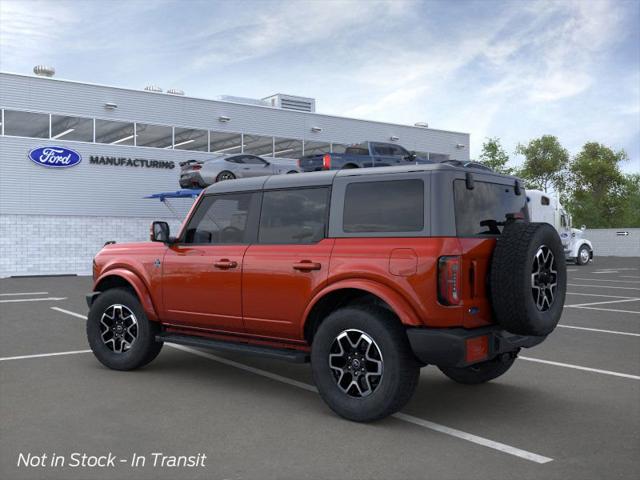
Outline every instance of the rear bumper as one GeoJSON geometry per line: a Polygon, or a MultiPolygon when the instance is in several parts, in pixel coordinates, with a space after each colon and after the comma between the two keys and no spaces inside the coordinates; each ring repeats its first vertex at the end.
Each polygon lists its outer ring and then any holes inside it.
{"type": "Polygon", "coordinates": [[[195,186],[202,187],[204,186],[204,182],[199,172],[190,172],[181,174],[179,182],[181,188],[190,188],[195,186]]]}
{"type": "Polygon", "coordinates": [[[528,336],[516,335],[509,333],[497,326],[492,326],[468,330],[461,328],[439,329],[417,328],[408,328],[407,333],[411,347],[416,357],[425,364],[450,367],[463,367],[492,359],[503,353],[517,352],[521,348],[530,348],[542,342],[547,336],[528,336]],[[473,355],[469,355],[467,340],[477,340],[484,336],[487,337],[487,354],[480,359],[473,355]]]}

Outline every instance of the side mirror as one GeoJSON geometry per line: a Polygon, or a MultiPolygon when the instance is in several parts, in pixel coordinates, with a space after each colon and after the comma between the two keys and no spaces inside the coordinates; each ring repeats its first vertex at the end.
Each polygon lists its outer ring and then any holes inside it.
{"type": "Polygon", "coordinates": [[[170,228],[167,222],[161,221],[154,221],[151,226],[150,233],[150,240],[154,242],[161,242],[165,243],[169,242],[170,236],[170,228]]]}

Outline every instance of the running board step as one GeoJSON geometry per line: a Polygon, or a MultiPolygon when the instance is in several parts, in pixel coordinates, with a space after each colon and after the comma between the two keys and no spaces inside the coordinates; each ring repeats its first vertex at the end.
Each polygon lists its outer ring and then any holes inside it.
{"type": "Polygon", "coordinates": [[[230,342],[217,340],[196,336],[163,333],[156,336],[156,341],[160,341],[184,345],[201,348],[242,353],[257,356],[298,363],[305,363],[310,361],[309,353],[291,349],[284,349],[252,345],[244,343],[230,342]]]}

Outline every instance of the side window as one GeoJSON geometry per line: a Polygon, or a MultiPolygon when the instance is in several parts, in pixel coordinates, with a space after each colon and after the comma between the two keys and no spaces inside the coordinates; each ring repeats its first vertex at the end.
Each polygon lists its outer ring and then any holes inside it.
{"type": "Polygon", "coordinates": [[[355,182],[348,185],[345,192],[343,220],[343,230],[348,233],[371,232],[415,232],[424,230],[424,215],[425,205],[423,180],[418,179],[411,179],[407,180],[401,180],[366,182],[355,182]]]}
{"type": "Polygon", "coordinates": [[[189,222],[185,234],[184,243],[191,244],[247,244],[253,242],[252,223],[257,215],[258,207],[258,193],[234,193],[232,194],[213,195],[204,198],[200,203],[189,222]]]}
{"type": "Polygon", "coordinates": [[[256,156],[249,155],[243,157],[243,162],[241,163],[257,165],[263,165],[267,163],[262,159],[261,158],[256,156]]]}
{"type": "Polygon", "coordinates": [[[392,151],[391,155],[395,156],[404,157],[408,156],[409,152],[402,147],[400,146],[390,146],[391,151],[392,151]]]}
{"type": "Polygon", "coordinates": [[[382,144],[374,144],[373,148],[376,155],[386,156],[393,155],[393,149],[386,145],[382,144]]]}
{"type": "Polygon", "coordinates": [[[230,157],[226,158],[227,163],[228,162],[240,164],[245,163],[243,159],[245,158],[242,156],[233,156],[235,157],[230,157]]]}
{"type": "Polygon", "coordinates": [[[550,199],[548,197],[544,196],[542,196],[541,199],[541,205],[546,206],[550,205],[550,199]]]}
{"type": "Polygon", "coordinates": [[[263,195],[262,210],[259,229],[259,243],[268,244],[309,244],[317,242],[324,238],[327,219],[329,200],[329,188],[308,188],[306,189],[293,189],[274,191],[266,191],[263,195]]]}

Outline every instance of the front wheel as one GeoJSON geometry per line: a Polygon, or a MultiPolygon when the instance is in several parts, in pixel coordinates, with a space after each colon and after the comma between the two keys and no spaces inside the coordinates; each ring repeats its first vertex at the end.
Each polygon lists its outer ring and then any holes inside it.
{"type": "Polygon", "coordinates": [[[439,367],[442,373],[451,379],[459,383],[470,385],[484,383],[499,377],[508,371],[514,363],[516,356],[514,355],[504,354],[492,360],[461,368],[455,367],[439,367]]]}
{"type": "Polygon", "coordinates": [[[127,289],[117,288],[106,291],[98,296],[93,303],[89,312],[86,327],[88,342],[96,358],[107,367],[117,370],[131,370],[142,367],[152,361],[159,353],[162,347],[162,342],[156,342],[155,336],[161,331],[158,323],[149,321],[137,297],[127,289]]]}
{"type": "Polygon", "coordinates": [[[590,258],[590,253],[589,249],[586,245],[582,245],[579,249],[578,254],[576,258],[576,261],[577,265],[585,265],[589,262],[590,258]]]}
{"type": "Polygon", "coordinates": [[[402,408],[412,396],[419,379],[419,365],[412,353],[405,331],[394,315],[382,308],[371,306],[344,307],[329,315],[321,324],[313,340],[311,358],[313,377],[322,398],[335,413],[350,420],[364,422],[377,420],[393,414],[402,408]]]}

